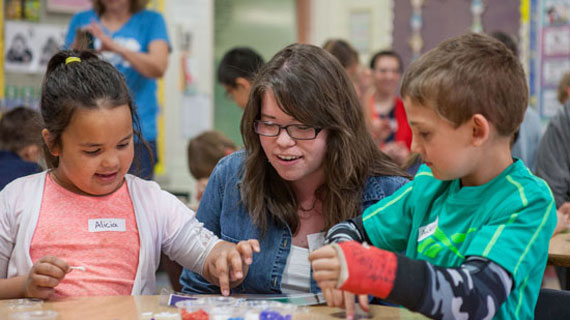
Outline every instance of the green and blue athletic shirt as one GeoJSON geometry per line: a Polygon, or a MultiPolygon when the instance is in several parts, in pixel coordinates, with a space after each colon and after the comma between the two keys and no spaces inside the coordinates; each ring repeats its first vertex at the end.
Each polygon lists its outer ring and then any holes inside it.
{"type": "Polygon", "coordinates": [[[421,166],[413,181],[405,185],[393,194],[367,209],[362,216],[352,220],[349,228],[333,227],[326,236],[328,240],[334,242],[350,239],[370,241],[373,246],[398,253],[398,270],[390,300],[433,317],[443,317],[465,315],[469,319],[475,317],[469,304],[473,298],[473,292],[477,292],[479,304],[486,304],[492,297],[500,307],[497,311],[492,305],[487,312],[498,319],[532,319],[547,259],[549,241],[556,224],[556,211],[552,194],[546,183],[532,174],[520,160],[516,161],[491,181],[481,186],[460,186],[460,180],[442,181],[435,178],[427,166],[421,166]],[[446,293],[441,286],[447,279],[450,288],[446,293]],[[449,296],[451,303],[441,300],[442,295],[449,296]],[[351,229],[361,234],[353,237],[351,229]],[[427,283],[411,283],[412,279],[427,283]]]}

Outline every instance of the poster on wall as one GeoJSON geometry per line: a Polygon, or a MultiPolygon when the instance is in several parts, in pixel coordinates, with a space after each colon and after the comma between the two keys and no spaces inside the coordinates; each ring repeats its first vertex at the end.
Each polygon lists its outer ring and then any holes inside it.
{"type": "Polygon", "coordinates": [[[566,72],[570,72],[570,2],[567,0],[541,0],[539,7],[540,21],[538,25],[539,46],[538,81],[536,92],[539,94],[539,109],[541,115],[545,120],[555,115],[562,106],[556,97],[557,88],[560,80],[566,72]]]}
{"type": "Polygon", "coordinates": [[[43,73],[50,58],[62,47],[67,27],[63,26],[10,21],[6,21],[4,31],[4,50],[3,54],[5,71],[9,72],[32,73],[43,73]]]}
{"type": "Polygon", "coordinates": [[[351,41],[355,49],[361,54],[365,54],[370,52],[371,42],[373,38],[372,32],[372,14],[371,10],[354,10],[350,12],[349,20],[350,24],[350,34],[349,38],[351,41]]]}

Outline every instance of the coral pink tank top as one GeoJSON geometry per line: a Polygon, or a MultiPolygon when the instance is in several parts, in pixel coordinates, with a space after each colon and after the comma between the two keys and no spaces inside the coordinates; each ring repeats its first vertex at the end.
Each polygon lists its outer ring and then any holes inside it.
{"type": "Polygon", "coordinates": [[[78,195],[60,186],[47,174],[38,222],[31,242],[30,255],[34,263],[42,257],[48,255],[53,255],[65,261],[71,266],[84,266],[86,271],[76,270],[68,273],[55,289],[55,297],[90,295],[130,295],[132,290],[139,262],[140,239],[133,206],[125,183],[116,191],[110,195],[98,197],[78,195]]]}

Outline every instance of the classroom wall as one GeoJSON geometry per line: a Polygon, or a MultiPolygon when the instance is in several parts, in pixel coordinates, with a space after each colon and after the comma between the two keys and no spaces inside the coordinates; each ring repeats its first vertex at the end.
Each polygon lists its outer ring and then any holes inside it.
{"type": "MultiPolygon", "coordinates": [[[[9,72],[5,72],[4,77],[4,81],[5,85],[12,85],[20,87],[33,87],[39,90],[42,81],[43,73],[32,74],[9,72]]],[[[71,18],[71,14],[63,13],[51,12],[47,10],[46,0],[40,0],[40,23],[57,25],[66,26],[71,18]]]]}
{"type": "Polygon", "coordinates": [[[369,58],[371,54],[381,49],[391,48],[393,41],[392,35],[393,27],[393,10],[394,2],[409,2],[407,1],[377,0],[360,0],[356,1],[334,0],[311,0],[311,19],[310,42],[316,45],[321,46],[328,38],[342,38],[354,44],[356,38],[358,37],[363,47],[368,47],[368,50],[359,50],[360,59],[361,63],[367,64],[369,58]],[[356,21],[355,20],[369,15],[370,19],[369,24],[362,20],[356,21]],[[359,32],[358,27],[369,27],[367,32],[359,32]]]}
{"type": "MultiPolygon", "coordinates": [[[[470,9],[471,1],[425,1],[422,10],[422,25],[421,34],[424,45],[422,53],[436,46],[444,39],[462,34],[469,31],[473,20],[470,9]]],[[[483,32],[489,32],[500,30],[516,36],[519,34],[520,14],[519,10],[520,0],[508,0],[506,1],[485,1],[486,9],[482,16],[483,32]]],[[[394,39],[393,46],[396,51],[401,54],[405,65],[411,63],[412,52],[408,42],[411,35],[410,19],[412,12],[410,1],[394,1],[394,39]]]]}
{"type": "Polygon", "coordinates": [[[191,176],[187,167],[186,146],[189,138],[202,130],[213,128],[213,60],[213,0],[165,0],[164,15],[166,20],[172,48],[169,58],[169,66],[164,77],[164,103],[162,109],[164,138],[159,141],[164,141],[164,152],[161,160],[163,164],[162,169],[157,172],[155,179],[164,188],[172,192],[194,194],[194,180],[191,176]],[[187,93],[183,84],[182,60],[184,51],[183,42],[183,34],[191,34],[190,45],[188,54],[191,59],[191,73],[196,79],[192,85],[193,95],[187,93]]]}
{"type": "Polygon", "coordinates": [[[221,131],[239,146],[243,145],[239,127],[243,112],[236,104],[225,96],[225,90],[216,80],[216,70],[223,55],[230,49],[236,46],[250,47],[256,51],[267,61],[278,51],[289,44],[296,42],[296,27],[295,0],[214,0],[214,72],[213,76],[214,86],[214,128],[221,131]]]}

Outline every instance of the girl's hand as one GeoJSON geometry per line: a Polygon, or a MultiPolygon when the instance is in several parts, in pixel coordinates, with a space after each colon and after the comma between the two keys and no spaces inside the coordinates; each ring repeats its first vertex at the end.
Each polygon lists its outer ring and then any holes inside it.
{"type": "MultiPolygon", "coordinates": [[[[329,307],[344,307],[347,319],[353,319],[355,312],[355,294],[337,289],[338,280],[341,272],[341,263],[336,251],[332,246],[327,245],[311,253],[309,257],[313,270],[313,276],[319,286],[323,290],[323,295],[329,307]]],[[[368,312],[368,295],[358,295],[359,304],[363,310],[368,312]]]]}
{"type": "Polygon", "coordinates": [[[38,260],[33,266],[25,280],[24,287],[24,293],[26,297],[33,298],[48,299],[53,295],[55,286],[56,287],[69,271],[69,265],[64,261],[54,256],[45,256],[38,260]]]}
{"type": "Polygon", "coordinates": [[[228,242],[223,242],[217,245],[209,255],[206,262],[207,268],[204,272],[204,277],[213,283],[219,286],[222,294],[227,297],[230,293],[230,288],[239,285],[243,280],[247,274],[249,266],[252,262],[253,252],[260,253],[260,246],[258,240],[252,239],[241,241],[236,245],[228,242]]]}

